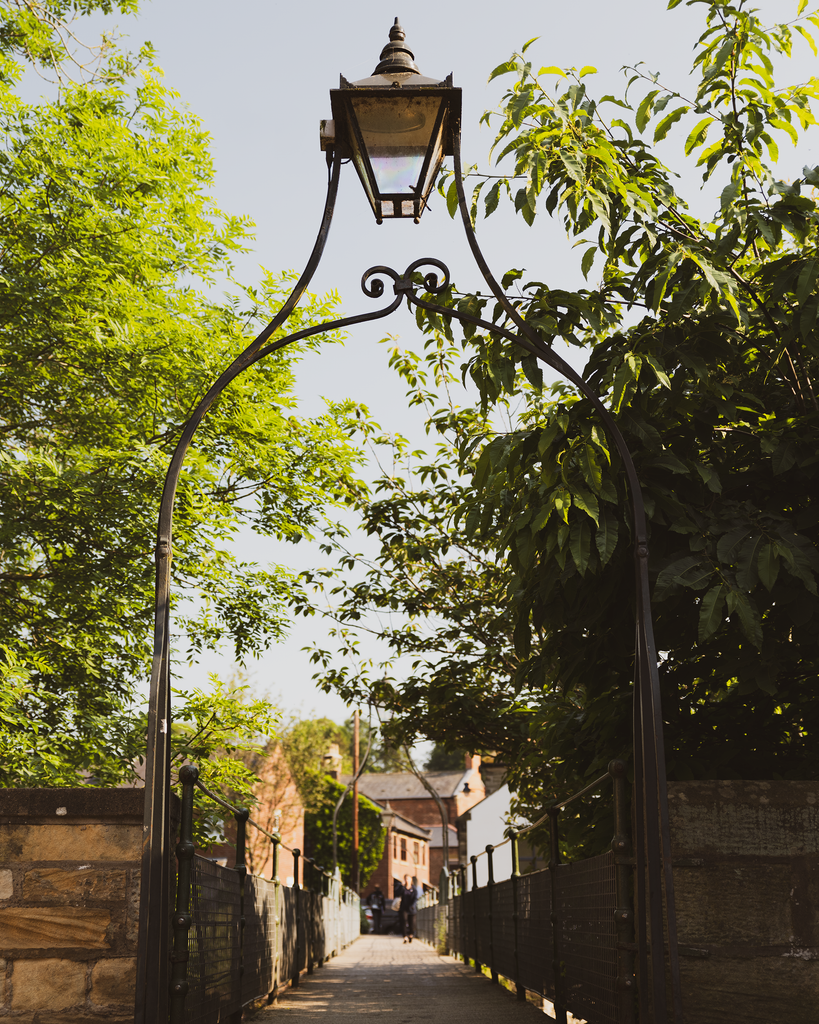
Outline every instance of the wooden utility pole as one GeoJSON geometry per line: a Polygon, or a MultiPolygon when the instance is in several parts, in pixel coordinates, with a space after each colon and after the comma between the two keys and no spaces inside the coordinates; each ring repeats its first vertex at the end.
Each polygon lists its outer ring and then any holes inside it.
{"type": "Polygon", "coordinates": [[[353,762],[353,774],[354,778],[353,791],[353,841],[352,864],[352,887],[355,892],[359,892],[360,886],[359,861],[359,816],[358,793],[359,752],[359,712],[357,709],[354,713],[353,762]]]}

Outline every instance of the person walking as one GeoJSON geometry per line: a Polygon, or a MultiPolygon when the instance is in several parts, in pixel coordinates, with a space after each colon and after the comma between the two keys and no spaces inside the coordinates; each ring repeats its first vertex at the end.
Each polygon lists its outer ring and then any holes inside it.
{"type": "Polygon", "coordinates": [[[395,896],[400,898],[400,914],[402,925],[404,943],[411,943],[416,930],[417,912],[417,903],[420,895],[419,888],[411,876],[406,874],[402,883],[396,882],[395,889],[395,896]]]}
{"type": "Polygon", "coordinates": [[[369,904],[372,911],[373,919],[373,930],[374,934],[381,934],[381,928],[382,914],[385,908],[386,902],[384,895],[381,890],[377,885],[369,897],[369,904]]]}

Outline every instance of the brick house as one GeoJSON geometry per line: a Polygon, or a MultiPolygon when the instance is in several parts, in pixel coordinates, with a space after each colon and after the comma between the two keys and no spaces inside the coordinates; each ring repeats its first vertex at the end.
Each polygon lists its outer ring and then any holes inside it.
{"type": "MultiPolygon", "coordinates": [[[[437,886],[443,859],[440,813],[436,802],[413,772],[400,773],[365,773],[359,780],[359,792],[375,802],[397,813],[406,821],[431,833],[429,845],[430,858],[427,877],[432,885],[437,886]]],[[[463,845],[458,830],[458,819],[486,796],[486,788],[480,772],[481,756],[466,754],[464,770],[424,773],[425,778],[440,796],[447,810],[449,825],[449,851],[450,869],[460,861],[459,844],[463,845]]],[[[342,776],[340,781],[349,782],[350,776],[342,776]]]]}
{"type": "MultiPolygon", "coordinates": [[[[305,844],[304,827],[304,806],[293,776],[281,747],[277,744],[255,768],[261,781],[255,792],[260,801],[252,810],[251,817],[270,832],[279,832],[284,845],[304,851],[305,844]]],[[[272,843],[267,837],[248,824],[246,835],[247,867],[252,873],[269,877],[272,873],[272,843]]],[[[231,867],[235,861],[235,824],[228,820],[225,825],[228,843],[199,851],[201,855],[231,867]]],[[[280,847],[278,877],[287,886],[293,885],[294,865],[293,854],[280,847]]]]}
{"type": "Polygon", "coordinates": [[[392,898],[394,881],[401,881],[406,873],[417,878],[417,883],[428,889],[430,882],[430,830],[419,826],[388,806],[382,812],[382,821],[386,834],[384,853],[380,863],[361,892],[361,898],[366,899],[378,886],[387,899],[392,898]]]}

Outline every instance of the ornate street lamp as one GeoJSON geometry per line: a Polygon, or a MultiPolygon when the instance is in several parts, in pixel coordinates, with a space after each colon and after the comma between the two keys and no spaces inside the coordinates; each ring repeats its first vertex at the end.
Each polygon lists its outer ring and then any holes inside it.
{"type": "MultiPolygon", "coordinates": [[[[444,80],[421,76],[397,18],[372,76],[351,83],[344,79],[330,94],[333,119],[321,122],[321,144],[331,169],[324,212],[314,248],[302,276],[274,319],[216,381],[186,423],[168,469],[160,509],[156,550],[156,600],[153,661],[149,702],[143,857],[135,1024],[157,1024],[168,1020],[169,911],[171,882],[169,608],[173,507],[180,472],[195,431],[221,392],[243,371],[275,350],[310,336],[389,316],[406,299],[408,304],[468,323],[526,350],[563,375],[592,403],[623,461],[631,497],[635,563],[634,796],[634,853],[639,993],[642,1021],[682,1023],[660,685],[650,603],[647,532],[641,487],[631,455],[615,420],[579,374],[548,347],[512,304],[493,275],[477,243],[463,187],[460,147],[460,90],[453,87],[451,76],[444,80]],[[444,157],[452,156],[461,218],[471,250],[484,279],[508,318],[505,326],[494,324],[417,296],[415,274],[424,267],[426,291],[433,296],[449,287],[449,270],[436,258],[417,259],[401,274],[386,266],[373,266],[362,275],[362,291],[372,299],[384,295],[386,281],[392,283],[394,299],[378,310],[311,327],[271,342],[271,338],[288,319],[310,282],[323,253],[334,210],[342,162],[352,160],[378,223],[394,218],[420,220],[444,157]],[[666,996],[665,933],[671,982],[671,1006],[666,996]]],[[[183,949],[191,915],[177,914],[172,922],[183,949]]],[[[618,979],[627,1002],[634,979],[624,977],[618,979]]],[[[557,1006],[557,1021],[566,1021],[566,1008],[557,1006]]]]}
{"type": "Polygon", "coordinates": [[[460,122],[461,90],[453,87],[451,74],[444,82],[422,76],[414,62],[414,55],[405,44],[405,34],[396,18],[378,64],[370,77],[351,83],[341,76],[340,87],[330,92],[333,121],[322,123],[321,145],[324,150],[334,149],[341,157],[352,159],[379,225],[386,218],[412,218],[418,223],[445,156],[453,155],[455,138],[460,122]]]}

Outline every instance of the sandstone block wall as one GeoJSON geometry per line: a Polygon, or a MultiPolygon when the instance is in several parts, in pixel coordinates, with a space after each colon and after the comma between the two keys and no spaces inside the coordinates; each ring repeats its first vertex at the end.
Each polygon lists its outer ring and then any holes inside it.
{"type": "Polygon", "coordinates": [[[674,874],[686,1024],[817,1024],[819,1020],[819,783],[706,781],[669,784],[674,874]]]}
{"type": "Polygon", "coordinates": [[[93,1023],[132,1024],[135,982],[142,825],[144,790],[55,789],[51,790],[0,790],[0,1020],[24,1024],[88,1024],[93,1023]]]}

